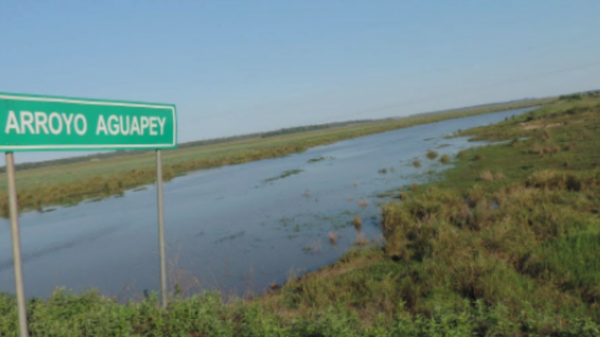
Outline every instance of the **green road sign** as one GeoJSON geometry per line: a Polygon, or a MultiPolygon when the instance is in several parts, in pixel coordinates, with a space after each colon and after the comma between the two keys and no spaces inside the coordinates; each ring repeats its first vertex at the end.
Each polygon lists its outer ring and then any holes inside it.
{"type": "Polygon", "coordinates": [[[81,150],[156,149],[175,148],[177,144],[176,110],[175,105],[132,102],[99,100],[0,93],[0,151],[42,151],[81,150]]]}

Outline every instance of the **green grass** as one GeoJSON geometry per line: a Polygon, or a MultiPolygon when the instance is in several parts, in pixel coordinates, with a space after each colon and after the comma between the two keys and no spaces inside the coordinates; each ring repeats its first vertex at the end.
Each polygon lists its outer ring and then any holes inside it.
{"type": "Polygon", "coordinates": [[[331,157],[327,157],[319,156],[321,157],[313,158],[307,161],[309,163],[314,163],[326,160],[331,160],[335,158],[331,157]]]}
{"type": "MultiPolygon", "coordinates": [[[[175,150],[163,151],[163,179],[168,180],[191,171],[229,165],[239,164],[262,159],[279,157],[302,152],[309,148],[348,139],[426,123],[508,109],[518,108],[549,103],[551,99],[542,100],[459,111],[446,112],[358,124],[273,136],[265,138],[257,137],[210,145],[183,147],[175,150]]],[[[86,199],[122,194],[126,190],[155,182],[155,160],[153,152],[141,152],[98,160],[17,171],[17,185],[19,193],[19,211],[38,210],[51,205],[69,205],[76,204],[86,199]]],[[[6,178],[4,172],[0,177],[0,215],[7,216],[6,178]]],[[[19,154],[15,156],[18,163],[19,154]]]]}
{"type": "Polygon", "coordinates": [[[524,266],[524,270],[533,277],[557,284],[561,288],[577,293],[588,303],[600,303],[600,254],[596,251],[600,245],[600,233],[588,233],[584,232],[558,238],[545,243],[537,248],[524,266]]]}
{"type": "MultiPolygon", "coordinates": [[[[261,336],[271,337],[282,336],[299,337],[304,336],[343,337],[368,336],[372,337],[411,336],[468,336],[479,335],[484,332],[491,336],[512,336],[517,334],[521,325],[533,332],[541,327],[561,325],[550,317],[530,310],[522,312],[516,319],[519,324],[514,324],[503,306],[489,307],[478,301],[474,306],[464,302],[455,308],[439,305],[432,317],[400,315],[392,320],[377,315],[372,325],[365,328],[361,323],[362,318],[343,306],[331,306],[321,312],[313,311],[299,317],[276,314],[257,304],[224,303],[218,294],[208,293],[185,300],[175,300],[167,310],[162,310],[158,305],[156,297],[152,295],[140,302],[122,305],[91,292],[80,297],[58,290],[48,301],[31,302],[31,336],[199,336],[248,337],[261,336]]],[[[0,298],[0,310],[3,314],[0,318],[0,332],[4,336],[17,336],[10,320],[14,318],[14,312],[10,310],[11,300],[5,296],[0,298]]],[[[596,336],[598,331],[593,322],[581,318],[564,330],[562,336],[596,336]]],[[[369,270],[381,276],[381,270],[391,266],[377,265],[369,270]]],[[[349,301],[361,302],[363,298],[349,294],[349,301]]],[[[355,278],[355,282],[368,281],[355,278]]],[[[439,293],[440,300],[445,295],[439,293]]],[[[372,287],[367,284],[366,289],[372,287]]]]}
{"type": "Polygon", "coordinates": [[[439,330],[434,329],[420,334],[459,335],[595,335],[599,333],[600,311],[600,222],[598,211],[600,200],[600,132],[600,99],[595,96],[576,101],[563,101],[497,125],[462,132],[476,138],[503,142],[468,150],[457,156],[456,165],[443,174],[443,179],[402,194],[401,201],[385,204],[382,211],[385,247],[352,252],[333,265],[289,283],[277,292],[255,300],[275,312],[285,312],[302,317],[315,310],[323,312],[329,305],[340,306],[359,316],[360,326],[367,331],[383,321],[382,335],[391,335],[399,317],[404,317],[411,329],[415,329],[415,321],[421,319],[429,325],[447,319],[453,322],[439,330]],[[542,154],[531,153],[530,146],[535,143],[556,145],[561,151],[542,154]],[[551,132],[528,128],[523,123],[550,125],[551,132]],[[471,315],[474,307],[490,316],[481,320],[471,315]],[[489,172],[489,179],[479,178],[483,171],[489,172]]]}
{"type": "MultiPolygon", "coordinates": [[[[600,157],[600,96],[562,100],[531,113],[491,126],[464,131],[465,136],[501,142],[464,151],[442,175],[442,179],[402,193],[400,201],[392,201],[382,206],[382,227],[385,244],[347,251],[336,263],[299,277],[291,276],[286,284],[257,297],[226,301],[219,294],[205,293],[188,298],[174,298],[167,310],[159,309],[155,293],[123,305],[92,292],[76,296],[59,290],[48,300],[29,300],[32,335],[125,336],[594,336],[600,335],[600,157]],[[555,146],[560,150],[537,153],[529,151],[534,144],[555,146]],[[486,179],[481,179],[482,172],[489,172],[486,179]]],[[[14,297],[0,294],[0,336],[13,336],[17,323],[14,297]]],[[[329,237],[316,238],[315,244],[329,237]]]]}

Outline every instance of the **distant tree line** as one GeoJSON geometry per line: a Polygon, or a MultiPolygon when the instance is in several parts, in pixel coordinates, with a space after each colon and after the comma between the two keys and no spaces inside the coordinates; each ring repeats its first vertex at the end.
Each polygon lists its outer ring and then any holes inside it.
{"type": "Polygon", "coordinates": [[[371,122],[374,120],[354,120],[356,121],[337,122],[324,124],[303,126],[298,127],[284,128],[275,131],[265,132],[261,134],[261,138],[265,138],[284,135],[311,131],[320,130],[336,127],[349,126],[347,125],[361,124],[371,122]]]}

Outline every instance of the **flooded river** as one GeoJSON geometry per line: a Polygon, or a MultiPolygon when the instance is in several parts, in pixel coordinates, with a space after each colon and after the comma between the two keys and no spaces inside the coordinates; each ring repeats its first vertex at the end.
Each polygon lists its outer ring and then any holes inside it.
{"type": "MultiPolygon", "coordinates": [[[[311,149],[301,154],[191,173],[164,184],[164,191],[168,263],[171,286],[176,279],[182,291],[194,291],[210,288],[239,294],[260,292],[274,282],[281,284],[291,274],[299,274],[331,263],[352,246],[358,235],[373,240],[381,240],[378,203],[387,200],[377,196],[391,189],[426,181],[433,171],[438,172],[451,166],[426,159],[425,154],[430,148],[441,154],[455,155],[461,149],[478,145],[463,138],[443,138],[459,130],[499,122],[509,116],[525,112],[531,109],[519,109],[428,124],[340,142],[311,149]],[[363,222],[359,234],[352,221],[357,214],[363,222]],[[329,233],[335,233],[337,240],[335,245],[330,242],[329,233]],[[418,157],[422,165],[418,169],[411,164],[418,157]]],[[[153,185],[127,192],[124,196],[84,203],[71,207],[60,207],[49,213],[28,212],[21,216],[21,230],[26,296],[47,297],[57,286],[81,292],[96,287],[103,294],[125,298],[159,288],[159,272],[156,209],[156,191],[153,185]]],[[[0,222],[0,291],[14,292],[13,269],[9,225],[3,218],[0,222]]]]}

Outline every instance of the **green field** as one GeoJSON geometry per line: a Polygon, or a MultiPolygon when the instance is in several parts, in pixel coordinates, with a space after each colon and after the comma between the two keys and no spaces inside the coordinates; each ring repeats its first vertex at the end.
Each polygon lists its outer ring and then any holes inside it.
{"type": "MultiPolygon", "coordinates": [[[[245,138],[223,143],[200,146],[183,146],[178,150],[163,151],[163,173],[166,180],[196,170],[243,163],[256,160],[278,157],[301,152],[311,147],[328,144],[342,140],[406,127],[454,118],[503,110],[546,104],[553,99],[543,99],[446,112],[370,122],[289,134],[269,133],[264,137],[245,138]]],[[[85,199],[118,195],[128,189],[155,182],[155,160],[153,152],[143,152],[87,161],[22,170],[17,171],[17,182],[20,211],[39,210],[52,205],[75,204],[85,199]]],[[[6,216],[8,208],[6,189],[6,178],[4,172],[0,177],[0,215],[6,216]]],[[[19,157],[17,152],[16,157],[17,163],[19,157]]]]}
{"type": "MultiPolygon", "coordinates": [[[[28,306],[32,336],[388,336],[600,336],[600,150],[600,94],[564,97],[542,108],[495,125],[464,131],[465,136],[502,142],[464,151],[450,161],[455,166],[444,172],[440,180],[423,186],[414,185],[398,193],[397,199],[382,206],[382,228],[385,244],[358,247],[347,253],[336,263],[298,278],[292,276],[287,284],[254,298],[225,300],[218,293],[202,293],[186,299],[175,296],[167,309],[159,308],[157,294],[148,294],[141,300],[122,304],[93,292],[76,295],[58,289],[49,299],[29,299],[28,306]]],[[[0,293],[0,336],[16,336],[17,317],[14,297],[0,293]]]]}

